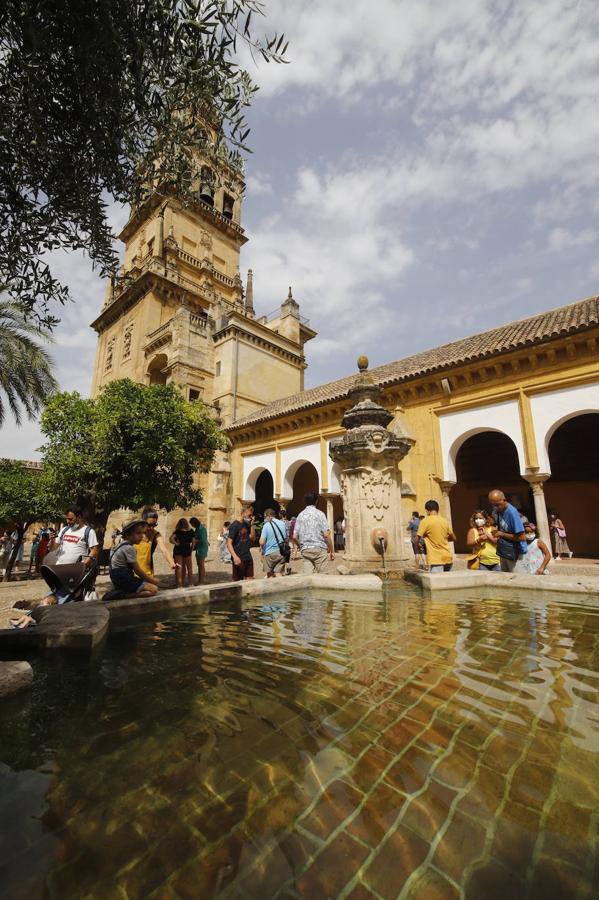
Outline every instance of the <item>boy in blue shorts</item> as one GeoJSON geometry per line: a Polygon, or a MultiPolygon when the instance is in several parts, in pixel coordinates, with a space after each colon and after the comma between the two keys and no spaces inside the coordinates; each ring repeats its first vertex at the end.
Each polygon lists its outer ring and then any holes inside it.
{"type": "Polygon", "coordinates": [[[144,572],[139,565],[134,545],[141,541],[145,532],[146,522],[142,519],[135,519],[124,526],[121,532],[123,539],[110,554],[109,572],[115,590],[126,596],[139,597],[147,597],[155,595],[158,590],[158,580],[144,572]]]}

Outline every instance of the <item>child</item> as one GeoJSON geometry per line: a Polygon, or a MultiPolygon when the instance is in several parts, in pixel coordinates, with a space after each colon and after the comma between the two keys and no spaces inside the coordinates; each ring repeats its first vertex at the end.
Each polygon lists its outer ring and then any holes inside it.
{"type": "Polygon", "coordinates": [[[125,525],[122,530],[123,541],[111,552],[109,567],[110,576],[115,589],[120,594],[131,597],[147,597],[156,595],[158,582],[156,578],[145,573],[139,564],[134,546],[142,540],[146,529],[146,522],[142,519],[135,519],[125,525]]]}

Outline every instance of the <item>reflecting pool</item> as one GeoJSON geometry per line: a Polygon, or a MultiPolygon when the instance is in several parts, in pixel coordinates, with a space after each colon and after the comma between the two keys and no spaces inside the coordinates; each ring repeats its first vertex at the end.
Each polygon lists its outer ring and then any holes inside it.
{"type": "Polygon", "coordinates": [[[461,598],[431,603],[407,586],[383,598],[342,593],[284,597],[237,605],[230,603],[121,627],[94,660],[49,657],[36,662],[34,690],[0,703],[0,895],[9,898],[190,898],[221,897],[481,898],[592,898],[599,883],[599,609],[554,600],[461,598]]]}

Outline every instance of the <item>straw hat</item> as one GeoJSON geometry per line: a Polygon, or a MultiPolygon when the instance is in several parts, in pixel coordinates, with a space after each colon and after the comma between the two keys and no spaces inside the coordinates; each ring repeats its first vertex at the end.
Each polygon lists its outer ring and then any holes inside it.
{"type": "Polygon", "coordinates": [[[144,526],[147,524],[145,520],[140,518],[135,518],[124,525],[121,530],[121,534],[124,536],[136,527],[139,526],[144,526]]]}

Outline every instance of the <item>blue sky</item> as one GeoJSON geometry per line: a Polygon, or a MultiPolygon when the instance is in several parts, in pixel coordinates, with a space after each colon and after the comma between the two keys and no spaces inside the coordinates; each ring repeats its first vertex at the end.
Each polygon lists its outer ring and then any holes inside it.
{"type": "MultiPolygon", "coordinates": [[[[257,314],[269,312],[285,298],[289,284],[319,337],[307,345],[307,387],[353,372],[357,355],[367,353],[373,366],[599,292],[599,260],[597,256],[599,114],[597,108],[599,57],[599,8],[590,1],[527,0],[523,3],[482,0],[302,0],[266,2],[268,28],[284,31],[289,41],[289,66],[263,65],[251,71],[261,87],[249,115],[252,132],[243,223],[250,240],[242,252],[242,273],[253,267],[257,314]]],[[[88,325],[101,305],[104,287],[82,257],[62,255],[55,268],[71,286],[77,304],[66,310],[53,347],[62,388],[88,393],[96,338],[88,325]]],[[[34,458],[41,439],[34,422],[18,429],[9,421],[0,432],[0,455],[34,458]]],[[[124,215],[115,211],[115,227],[124,215]]]]}

